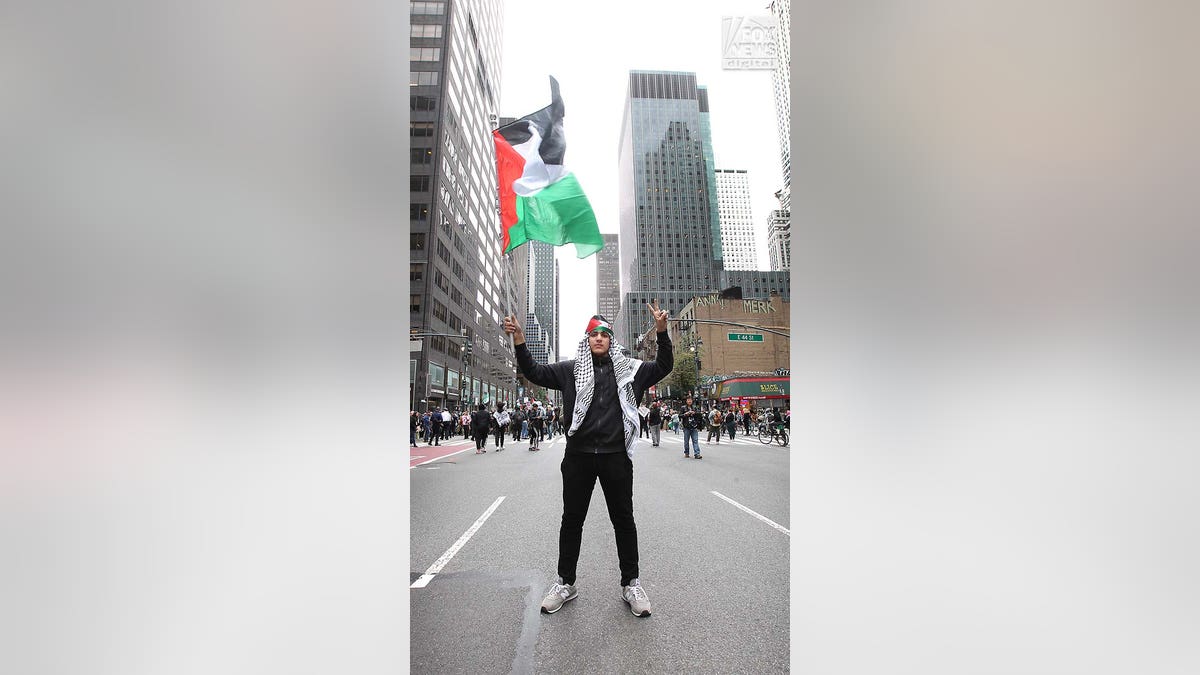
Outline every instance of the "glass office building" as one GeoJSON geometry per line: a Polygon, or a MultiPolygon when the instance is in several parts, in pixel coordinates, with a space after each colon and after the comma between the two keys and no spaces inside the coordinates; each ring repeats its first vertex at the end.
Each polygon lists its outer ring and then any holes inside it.
{"type": "Polygon", "coordinates": [[[617,323],[618,341],[636,353],[637,335],[646,333],[653,325],[645,304],[656,300],[674,315],[696,295],[717,290],[722,258],[707,90],[697,84],[694,72],[631,71],[619,145],[620,261],[621,310],[617,323]]]}

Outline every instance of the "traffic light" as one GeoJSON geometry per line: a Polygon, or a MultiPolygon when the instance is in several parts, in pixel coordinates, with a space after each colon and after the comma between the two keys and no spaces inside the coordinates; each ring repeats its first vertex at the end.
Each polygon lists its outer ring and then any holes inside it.
{"type": "Polygon", "coordinates": [[[464,358],[469,359],[472,357],[473,351],[473,346],[471,342],[466,342],[463,353],[464,354],[464,358]]]}

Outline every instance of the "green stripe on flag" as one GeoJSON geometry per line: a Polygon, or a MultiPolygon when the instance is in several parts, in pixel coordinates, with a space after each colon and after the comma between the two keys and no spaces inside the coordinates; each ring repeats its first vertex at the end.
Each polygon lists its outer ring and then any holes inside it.
{"type": "Polygon", "coordinates": [[[517,197],[516,206],[518,221],[509,230],[510,243],[505,253],[530,240],[540,241],[559,246],[569,243],[575,243],[578,258],[585,258],[601,250],[604,245],[593,210],[574,174],[569,174],[530,197],[517,197]]]}

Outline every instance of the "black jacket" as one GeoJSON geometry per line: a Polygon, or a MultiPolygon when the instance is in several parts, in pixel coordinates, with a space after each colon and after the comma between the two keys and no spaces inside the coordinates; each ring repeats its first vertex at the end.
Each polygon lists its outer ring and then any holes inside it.
{"type": "Polygon", "coordinates": [[[485,408],[484,410],[476,410],[471,412],[471,429],[474,434],[486,434],[489,430],[491,416],[485,408]]]}
{"type": "MultiPolygon", "coordinates": [[[[624,451],[624,427],[622,422],[620,405],[615,399],[609,404],[602,402],[597,406],[597,399],[593,397],[593,403],[579,429],[568,437],[566,451],[574,452],[624,451]]],[[[563,392],[563,410],[562,423],[569,429],[573,416],[577,393],[574,378],[575,359],[544,365],[535,363],[526,343],[515,347],[519,370],[530,383],[563,392]]],[[[633,387],[634,401],[640,400],[648,388],[667,376],[673,368],[672,344],[666,331],[657,333],[657,359],[653,362],[644,362],[634,375],[633,387]]],[[[595,393],[599,394],[604,385],[600,379],[605,376],[601,367],[596,374],[595,393]]],[[[615,392],[615,377],[607,357],[607,376],[615,392]]]]}

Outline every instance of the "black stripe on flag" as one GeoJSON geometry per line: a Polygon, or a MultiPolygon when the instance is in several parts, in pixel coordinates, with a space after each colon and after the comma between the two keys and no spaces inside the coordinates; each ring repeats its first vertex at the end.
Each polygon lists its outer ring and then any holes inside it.
{"type": "Polygon", "coordinates": [[[555,165],[560,166],[564,164],[565,150],[565,137],[563,129],[564,106],[560,95],[558,82],[551,76],[552,103],[547,107],[525,116],[497,130],[500,135],[513,146],[526,142],[533,136],[528,125],[533,124],[541,137],[539,152],[543,162],[548,166],[555,165]]]}

